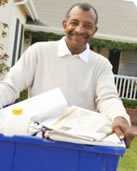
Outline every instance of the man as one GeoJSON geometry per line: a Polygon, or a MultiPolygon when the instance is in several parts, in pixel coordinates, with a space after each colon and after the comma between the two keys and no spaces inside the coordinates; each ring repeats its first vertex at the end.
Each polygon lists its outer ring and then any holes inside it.
{"type": "Polygon", "coordinates": [[[111,70],[112,68],[110,64],[107,59],[100,55],[90,50],[88,42],[93,36],[96,33],[97,29],[98,16],[96,10],[90,5],[86,3],[79,3],[72,6],[67,13],[64,19],[63,24],[65,35],[61,40],[53,42],[40,42],[33,45],[27,49],[27,50],[16,64],[10,71],[5,78],[0,84],[0,103],[1,107],[5,105],[14,101],[18,96],[20,91],[26,88],[29,88],[31,97],[53,88],[60,87],[70,105],[78,105],[78,106],[101,112],[106,114],[109,119],[112,120],[113,126],[113,131],[117,133],[120,138],[124,138],[129,127],[130,121],[128,116],[123,106],[121,101],[118,97],[114,83],[113,75],[111,70]]]}

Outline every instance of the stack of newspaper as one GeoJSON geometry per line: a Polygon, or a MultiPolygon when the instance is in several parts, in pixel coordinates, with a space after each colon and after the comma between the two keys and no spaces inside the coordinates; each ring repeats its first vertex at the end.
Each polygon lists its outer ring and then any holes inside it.
{"type": "Polygon", "coordinates": [[[53,119],[52,121],[47,119],[47,120],[41,122],[40,123],[38,119],[33,118],[29,128],[29,132],[31,135],[35,135],[46,138],[54,140],[59,141],[69,142],[82,144],[97,145],[118,146],[125,146],[123,142],[119,139],[115,133],[112,133],[112,125],[111,121],[107,119],[105,115],[76,106],[71,106],[73,107],[67,107],[62,114],[61,113],[59,117],[53,119]]]}
{"type": "Polygon", "coordinates": [[[54,140],[61,141],[76,143],[87,144],[103,145],[112,146],[122,146],[124,145],[119,139],[116,134],[112,134],[112,124],[110,120],[103,114],[92,111],[75,106],[68,106],[67,102],[63,95],[61,91],[57,88],[36,96],[23,101],[12,105],[0,110],[0,133],[7,135],[26,135],[28,136],[33,135],[40,136],[54,140]]]}

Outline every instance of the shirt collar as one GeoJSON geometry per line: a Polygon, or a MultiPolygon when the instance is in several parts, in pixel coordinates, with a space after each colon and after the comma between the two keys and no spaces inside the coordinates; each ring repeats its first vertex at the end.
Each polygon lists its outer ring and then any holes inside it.
{"type": "MultiPolygon", "coordinates": [[[[59,39],[58,50],[58,55],[59,57],[63,57],[68,55],[72,55],[66,44],[65,39],[65,37],[63,37],[60,41],[59,39]]],[[[87,42],[86,48],[82,53],[78,54],[78,55],[82,61],[86,62],[87,63],[89,59],[89,55],[90,51],[89,45],[87,42]]]]}

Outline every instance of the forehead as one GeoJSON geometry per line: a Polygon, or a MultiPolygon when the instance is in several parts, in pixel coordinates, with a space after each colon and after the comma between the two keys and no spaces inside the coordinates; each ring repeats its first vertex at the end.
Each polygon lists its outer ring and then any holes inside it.
{"type": "Polygon", "coordinates": [[[68,20],[72,20],[75,19],[76,21],[76,19],[82,22],[87,22],[96,23],[96,15],[94,10],[92,9],[88,10],[90,11],[85,11],[82,9],[78,7],[76,7],[72,8],[73,9],[69,12],[69,16],[68,20]]]}

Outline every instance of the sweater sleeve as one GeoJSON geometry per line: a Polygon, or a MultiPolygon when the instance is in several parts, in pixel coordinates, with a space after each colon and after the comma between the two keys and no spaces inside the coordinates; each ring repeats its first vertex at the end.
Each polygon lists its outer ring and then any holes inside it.
{"type": "Polygon", "coordinates": [[[118,95],[114,81],[114,77],[112,71],[112,67],[110,63],[105,59],[100,65],[98,69],[97,81],[96,92],[96,98],[97,110],[102,113],[103,113],[108,116],[107,117],[113,121],[114,118],[118,116],[124,117],[129,123],[130,125],[130,120],[128,115],[123,105],[121,100],[118,95]]]}
{"type": "Polygon", "coordinates": [[[0,81],[0,108],[4,106],[14,102],[18,97],[20,92],[21,91],[26,88],[28,88],[32,84],[35,71],[36,61],[36,45],[32,45],[26,50],[19,60],[10,70],[2,81],[0,81]]]}

